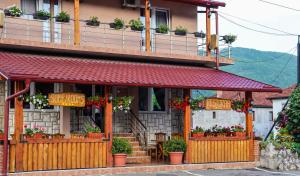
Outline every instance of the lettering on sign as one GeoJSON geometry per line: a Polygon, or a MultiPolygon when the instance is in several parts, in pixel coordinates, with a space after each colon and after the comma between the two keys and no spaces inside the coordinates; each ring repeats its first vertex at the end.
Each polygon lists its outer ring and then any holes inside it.
{"type": "Polygon", "coordinates": [[[85,95],[80,93],[52,93],[48,95],[48,97],[49,105],[58,106],[62,106],[79,107],[85,107],[85,95]]]}
{"type": "Polygon", "coordinates": [[[205,100],[205,109],[208,110],[230,110],[232,109],[231,104],[231,100],[229,99],[225,99],[213,98],[209,98],[205,100]]]}

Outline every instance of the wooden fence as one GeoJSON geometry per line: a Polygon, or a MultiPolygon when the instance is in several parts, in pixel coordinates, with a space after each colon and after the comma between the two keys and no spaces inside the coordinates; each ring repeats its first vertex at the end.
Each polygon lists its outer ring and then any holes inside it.
{"type": "Polygon", "coordinates": [[[207,140],[202,140],[193,139],[189,140],[188,152],[190,152],[190,163],[202,163],[225,162],[235,162],[252,161],[254,160],[253,147],[253,140],[243,139],[227,139],[219,140],[215,139],[207,140]]]}
{"type": "Polygon", "coordinates": [[[99,140],[87,139],[62,139],[58,140],[44,140],[30,141],[25,143],[15,144],[12,141],[10,145],[9,158],[9,172],[31,171],[44,170],[68,169],[91,168],[99,168],[106,167],[107,143],[99,140]]]}

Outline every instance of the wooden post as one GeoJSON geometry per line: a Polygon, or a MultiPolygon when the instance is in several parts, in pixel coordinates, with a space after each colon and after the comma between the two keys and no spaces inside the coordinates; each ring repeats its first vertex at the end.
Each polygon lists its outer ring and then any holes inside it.
{"type": "Polygon", "coordinates": [[[74,45],[80,45],[80,22],[79,7],[80,5],[79,0],[74,0],[74,45]]]}
{"type": "Polygon", "coordinates": [[[55,21],[53,17],[55,16],[54,11],[55,0],[50,0],[50,17],[51,17],[49,21],[50,25],[49,24],[50,30],[50,41],[52,44],[55,40],[55,35],[54,33],[55,31],[54,26],[55,28],[54,21],[55,21]]]}
{"type": "MultiPolygon", "coordinates": [[[[184,141],[186,142],[187,146],[187,150],[185,156],[184,162],[186,163],[190,163],[190,151],[189,138],[191,127],[191,113],[190,104],[189,104],[185,107],[184,116],[184,129],[183,133],[184,141]]],[[[189,102],[190,96],[190,89],[184,89],[184,95],[185,101],[189,102]]]]}
{"type": "Polygon", "coordinates": [[[251,113],[249,113],[249,109],[251,108],[252,94],[252,92],[245,92],[246,108],[245,108],[246,124],[246,130],[247,136],[252,138],[253,136],[253,121],[252,117],[253,118],[251,113]]]}
{"type": "Polygon", "coordinates": [[[211,51],[209,45],[210,47],[211,35],[211,14],[210,9],[208,6],[206,9],[206,56],[210,57],[211,55],[211,51]]]}
{"type": "Polygon", "coordinates": [[[106,138],[110,139],[107,146],[107,166],[110,167],[112,166],[112,136],[113,138],[112,131],[112,118],[113,112],[112,101],[109,100],[110,96],[112,96],[112,91],[111,93],[112,88],[108,86],[105,86],[105,99],[106,103],[105,110],[105,123],[105,127],[104,131],[105,135],[106,138]]]}
{"type": "Polygon", "coordinates": [[[150,16],[151,12],[150,14],[151,9],[150,4],[150,0],[145,0],[145,25],[146,29],[145,33],[146,37],[146,52],[149,52],[147,53],[151,52],[151,42],[150,27],[151,24],[150,19],[151,17],[150,16]]]}
{"type": "MultiPolygon", "coordinates": [[[[16,142],[16,171],[22,171],[23,169],[23,157],[22,159],[23,154],[23,150],[22,145],[20,142],[21,135],[23,132],[23,101],[16,97],[15,100],[15,115],[14,134],[14,139],[16,142]]],[[[23,82],[19,81],[15,81],[15,83],[14,92],[18,92],[22,90],[23,90],[23,82]]]]}

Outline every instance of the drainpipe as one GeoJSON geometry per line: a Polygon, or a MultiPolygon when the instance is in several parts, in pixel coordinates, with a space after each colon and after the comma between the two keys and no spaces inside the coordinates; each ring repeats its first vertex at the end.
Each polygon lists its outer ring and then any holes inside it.
{"type": "MultiPolygon", "coordinates": [[[[30,80],[26,80],[25,83],[25,89],[22,90],[14,94],[7,97],[5,101],[4,119],[4,143],[3,160],[3,164],[2,175],[7,176],[8,162],[8,136],[9,130],[8,132],[9,126],[9,110],[10,100],[23,94],[29,91],[30,89],[30,85],[31,81],[30,80]]],[[[9,81],[8,79],[7,81],[9,81]]]]}

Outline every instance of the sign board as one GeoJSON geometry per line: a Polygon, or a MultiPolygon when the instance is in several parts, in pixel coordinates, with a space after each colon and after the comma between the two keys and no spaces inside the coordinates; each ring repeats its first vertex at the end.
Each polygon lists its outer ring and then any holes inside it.
{"type": "Polygon", "coordinates": [[[85,95],[80,93],[52,93],[48,95],[48,97],[49,105],[58,106],[63,106],[80,107],[85,107],[85,95]]]}
{"type": "Polygon", "coordinates": [[[209,98],[205,100],[205,109],[208,110],[231,110],[232,108],[231,104],[231,100],[229,99],[225,99],[213,98],[209,98]]]}

